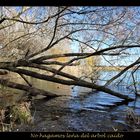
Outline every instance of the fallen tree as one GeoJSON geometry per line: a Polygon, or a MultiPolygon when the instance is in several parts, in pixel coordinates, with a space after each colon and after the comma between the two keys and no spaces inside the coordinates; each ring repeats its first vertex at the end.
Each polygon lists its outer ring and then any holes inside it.
{"type": "MultiPolygon", "coordinates": [[[[121,8],[119,10],[114,7],[69,7],[62,6],[58,7],[47,7],[43,8],[35,7],[21,7],[21,9],[3,7],[2,15],[0,21],[0,44],[4,45],[0,49],[0,66],[0,74],[3,75],[7,74],[7,71],[13,72],[20,75],[27,85],[20,84],[4,79],[0,76],[0,83],[1,85],[26,91],[33,95],[41,94],[50,97],[57,97],[57,95],[48,91],[45,91],[33,86],[25,77],[28,76],[48,81],[65,85],[72,85],[86,87],[107,93],[125,100],[126,101],[130,101],[135,100],[130,97],[121,93],[112,90],[107,86],[110,84],[126,72],[133,67],[139,67],[140,62],[139,55],[134,59],[138,59],[127,66],[121,72],[107,80],[104,86],[93,82],[88,81],[67,72],[63,71],[65,67],[81,65],[80,62],[87,61],[87,65],[82,69],[84,70],[88,65],[92,67],[96,65],[100,64],[100,60],[95,58],[103,58],[101,59],[111,66],[115,67],[116,61],[106,59],[106,56],[110,58],[116,58],[121,61],[123,57],[131,57],[133,51],[129,51],[132,49],[136,51],[140,49],[139,40],[139,35],[133,31],[139,27],[139,17],[137,17],[137,9],[121,8]],[[94,57],[94,63],[88,62],[87,59],[93,57],[94,57]],[[47,71],[50,74],[41,74],[39,70],[47,71]],[[73,52],[71,48],[75,46],[78,52],[73,52]],[[133,25],[135,27],[126,27],[129,25],[133,25]],[[5,56],[8,60],[4,61],[5,56]],[[43,13],[40,17],[40,12],[43,13]],[[131,14],[136,16],[130,16],[131,14]],[[29,70],[26,68],[32,68],[29,70]],[[36,68],[36,71],[32,70],[36,68]]],[[[93,81],[94,77],[94,74],[88,74],[93,81]]],[[[134,75],[133,78],[135,89],[137,89],[134,75]]],[[[94,73],[93,69],[92,73],[94,73]]]]}
{"type": "MultiPolygon", "coordinates": [[[[86,87],[98,90],[99,91],[105,92],[112,95],[123,99],[127,101],[131,101],[135,99],[129,97],[129,96],[121,94],[122,93],[116,92],[104,86],[100,86],[93,83],[88,82],[80,79],[80,78],[77,77],[61,71],[55,70],[57,69],[46,67],[48,66],[43,66],[39,64],[32,63],[31,61],[21,60],[14,63],[15,62],[12,62],[0,63],[1,65],[1,69],[9,70],[9,71],[29,76],[40,79],[53,82],[62,84],[67,85],[74,85],[79,86],[86,87]],[[41,74],[37,72],[34,72],[30,70],[28,70],[21,68],[16,68],[18,67],[22,67],[20,66],[25,67],[37,68],[41,70],[45,70],[50,72],[52,73],[56,73],[61,76],[67,78],[71,80],[66,80],[59,78],[53,77],[55,76],[50,76],[45,74],[41,74]]],[[[9,87],[14,88],[15,88],[27,91],[33,94],[33,95],[42,94],[48,96],[50,96],[55,97],[56,95],[52,93],[46,92],[48,91],[39,90],[29,86],[21,85],[15,83],[11,84],[13,83],[7,81],[3,81],[1,78],[1,84],[2,84],[9,87]]]]}
{"type": "Polygon", "coordinates": [[[46,91],[33,87],[28,86],[26,85],[20,84],[6,80],[7,79],[0,79],[0,84],[4,86],[7,86],[8,87],[17,89],[25,91],[29,94],[28,95],[34,96],[39,95],[43,95],[49,97],[47,98],[53,97],[51,98],[56,97],[59,96],[55,94],[48,91],[46,91]]]}

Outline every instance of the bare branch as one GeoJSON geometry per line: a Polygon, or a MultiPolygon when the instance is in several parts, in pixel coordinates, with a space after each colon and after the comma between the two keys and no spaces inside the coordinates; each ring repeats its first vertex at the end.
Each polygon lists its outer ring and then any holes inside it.
{"type": "Polygon", "coordinates": [[[138,66],[137,66],[135,70],[132,71],[132,75],[133,83],[135,90],[135,94],[138,95],[138,91],[135,79],[134,74],[140,67],[140,65],[138,66]]]}
{"type": "Polygon", "coordinates": [[[48,22],[50,19],[55,17],[66,10],[68,8],[66,7],[59,12],[49,17],[45,20],[40,22],[34,22],[21,20],[13,18],[6,18],[8,17],[3,18],[0,20],[0,24],[6,20],[20,22],[21,23],[30,24],[34,25],[41,24],[48,22]]]}
{"type": "Polygon", "coordinates": [[[139,57],[136,61],[128,66],[119,73],[109,80],[105,85],[106,86],[107,86],[112,82],[119,77],[129,69],[136,65],[140,63],[140,59],[139,57]]]}
{"type": "MultiPolygon", "coordinates": [[[[47,59],[51,59],[60,57],[64,57],[77,56],[84,56],[78,59],[83,59],[91,56],[98,55],[117,55],[115,54],[111,54],[107,53],[109,54],[104,53],[104,52],[117,49],[123,48],[127,49],[132,48],[140,48],[140,45],[133,45],[127,46],[123,45],[125,46],[119,45],[121,46],[116,46],[108,48],[102,49],[92,53],[80,53],[82,54],[78,53],[74,53],[62,54],[57,54],[48,56],[44,56],[34,59],[32,59],[32,62],[37,61],[42,61],[47,59]]],[[[38,54],[40,53],[35,53],[38,54]]]]}
{"type": "Polygon", "coordinates": [[[19,74],[30,87],[32,87],[32,83],[31,85],[29,82],[24,75],[19,73],[19,74]]]}
{"type": "Polygon", "coordinates": [[[54,78],[56,77],[49,76],[42,74],[36,73],[38,72],[34,72],[27,70],[23,69],[11,68],[7,68],[7,70],[14,71],[12,72],[20,73],[30,76],[40,79],[49,81],[62,84],[69,85],[75,85],[91,88],[99,90],[97,91],[102,91],[110,94],[121,98],[129,101],[130,99],[130,101],[133,100],[133,99],[125,95],[123,95],[118,92],[113,91],[103,86],[101,86],[91,83],[84,81],[77,81],[69,80],[65,80],[58,78],[54,78]]]}
{"type": "Polygon", "coordinates": [[[25,85],[20,84],[13,82],[3,79],[0,79],[0,83],[1,85],[16,89],[27,91],[29,93],[34,96],[38,95],[42,95],[50,97],[56,97],[59,96],[55,94],[48,91],[46,91],[32,87],[25,85]]]}
{"type": "MultiPolygon", "coordinates": [[[[120,46],[109,48],[103,49],[93,53],[86,56],[83,56],[76,58],[71,59],[70,61],[66,63],[61,67],[57,70],[60,71],[66,66],[70,64],[75,61],[82,59],[87,58],[94,55],[100,54],[100,56],[103,52],[115,49],[123,48],[127,48],[128,49],[129,48],[138,47],[140,46],[135,45],[137,46],[120,46]]],[[[54,73],[53,76],[54,77],[57,73],[54,73]]]]}
{"type": "MultiPolygon", "coordinates": [[[[66,63],[68,62],[66,62],[64,63],[56,61],[47,61],[37,62],[37,61],[34,63],[39,64],[52,65],[64,65],[66,63]]],[[[80,64],[77,63],[73,63],[69,65],[67,66],[76,66],[80,64]]]]}

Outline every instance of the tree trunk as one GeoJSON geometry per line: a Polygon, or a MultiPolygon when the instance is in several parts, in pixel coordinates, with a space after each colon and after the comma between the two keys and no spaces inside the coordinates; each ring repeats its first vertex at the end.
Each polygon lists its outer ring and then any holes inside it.
{"type": "Polygon", "coordinates": [[[88,82],[83,80],[79,80],[78,78],[74,80],[66,80],[50,76],[42,74],[40,74],[36,72],[31,71],[23,69],[15,68],[8,68],[6,69],[17,73],[24,74],[28,76],[29,76],[40,79],[49,81],[62,84],[67,85],[74,85],[79,86],[86,87],[98,90],[99,91],[101,91],[112,95],[123,99],[128,101],[132,101],[135,100],[131,98],[126,95],[124,95],[118,92],[112,90],[103,86],[101,86],[91,83],[88,82]]]}
{"type": "Polygon", "coordinates": [[[26,85],[20,84],[14,82],[10,82],[10,81],[4,79],[0,79],[0,83],[1,85],[6,86],[8,87],[17,89],[26,91],[33,96],[39,95],[43,95],[46,96],[50,98],[51,97],[55,97],[59,96],[55,94],[48,91],[46,91],[32,87],[26,85]]]}

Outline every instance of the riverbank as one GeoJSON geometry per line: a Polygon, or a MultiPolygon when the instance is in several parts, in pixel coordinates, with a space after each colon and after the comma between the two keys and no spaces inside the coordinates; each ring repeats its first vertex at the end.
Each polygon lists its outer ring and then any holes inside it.
{"type": "MultiPolygon", "coordinates": [[[[68,103],[66,99],[61,99],[61,100],[57,98],[49,101],[41,100],[37,100],[35,101],[32,109],[31,108],[34,119],[34,123],[33,124],[28,126],[24,125],[16,127],[13,131],[30,132],[116,132],[114,131],[121,132],[131,132],[135,131],[130,125],[120,122],[123,120],[117,121],[116,122],[117,115],[112,115],[112,113],[108,111],[104,111],[91,109],[79,109],[67,108],[67,103],[68,103]]],[[[124,116],[124,112],[121,113],[123,114],[119,114],[119,115],[124,116]]]]}

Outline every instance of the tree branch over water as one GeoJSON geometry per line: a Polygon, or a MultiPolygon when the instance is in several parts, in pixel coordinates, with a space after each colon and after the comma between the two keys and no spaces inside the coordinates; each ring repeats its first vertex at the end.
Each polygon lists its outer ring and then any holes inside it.
{"type": "Polygon", "coordinates": [[[112,82],[123,74],[129,69],[133,67],[138,64],[140,64],[140,58],[138,58],[135,62],[125,68],[120,72],[108,81],[106,81],[108,82],[104,85],[107,86],[112,82]]]}
{"type": "MultiPolygon", "coordinates": [[[[4,8],[3,9],[4,16],[0,20],[0,69],[19,74],[26,83],[27,85],[18,84],[11,81],[7,81],[0,77],[0,84],[13,88],[19,89],[36,94],[45,94],[49,96],[56,96],[56,95],[47,91],[40,90],[36,87],[33,87],[31,83],[27,80],[25,76],[28,76],[43,80],[66,85],[72,85],[91,88],[91,89],[95,89],[129,101],[133,99],[122,93],[114,91],[106,86],[110,84],[124,73],[133,67],[139,65],[140,62],[138,57],[133,58],[133,53],[139,53],[140,47],[139,36],[138,31],[140,26],[139,21],[138,13],[137,9],[122,7],[118,8],[112,7],[86,7],[88,8],[80,7],[66,7],[63,6],[59,7],[31,7],[21,10],[14,7],[4,8]],[[116,68],[120,66],[120,63],[115,66],[116,62],[121,62],[125,58],[131,58],[135,60],[133,62],[129,61],[130,65],[123,62],[125,68],[116,75],[108,80],[103,87],[97,80],[106,81],[97,76],[102,72],[96,67],[101,66],[113,65],[116,68]],[[88,75],[89,80],[83,80],[79,77],[85,77],[88,75]],[[75,75],[76,68],[80,70],[75,75]],[[41,74],[42,71],[47,73],[41,74]],[[111,59],[106,59],[105,57],[109,58],[111,59]]],[[[136,83],[134,75],[132,80],[136,83]]]]}
{"type": "MultiPolygon", "coordinates": [[[[59,75],[61,75],[68,78],[73,79],[71,80],[66,80],[58,78],[57,78],[43,74],[39,74],[39,73],[23,69],[19,68],[12,68],[11,66],[6,68],[5,69],[7,70],[18,73],[18,74],[22,74],[36,78],[49,81],[62,84],[67,85],[75,85],[85,87],[96,89],[96,90],[105,92],[110,94],[121,98],[129,101],[130,99],[130,101],[134,99],[128,97],[128,96],[120,94],[119,92],[116,92],[104,87],[105,86],[101,86],[91,83],[88,82],[83,80],[78,80],[80,79],[76,77],[68,74],[62,73],[64,72],[59,72],[59,75]]],[[[55,72],[55,70],[53,69],[51,69],[48,71],[55,72]]],[[[28,65],[31,66],[37,67],[36,65],[28,65]]],[[[45,69],[45,68],[40,66],[40,68],[45,69]]],[[[39,69],[39,66],[38,67],[39,69]]]]}

